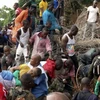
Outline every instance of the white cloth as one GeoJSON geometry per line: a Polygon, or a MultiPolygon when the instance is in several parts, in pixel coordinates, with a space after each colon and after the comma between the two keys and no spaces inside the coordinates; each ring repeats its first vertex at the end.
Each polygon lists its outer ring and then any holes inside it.
{"type": "Polygon", "coordinates": [[[16,51],[16,55],[15,60],[17,64],[18,65],[19,65],[20,59],[23,53],[25,62],[26,64],[29,60],[29,53],[30,53],[27,46],[21,47],[19,43],[17,50],[16,51]]]}
{"type": "Polygon", "coordinates": [[[25,46],[23,47],[22,48],[19,42],[18,47],[16,51],[16,55],[15,59],[18,64],[19,64],[20,57],[21,57],[23,53],[25,61],[26,64],[29,60],[29,53],[30,53],[28,49],[28,43],[30,35],[29,30],[29,29],[28,27],[26,34],[23,30],[23,27],[19,28],[21,29],[21,33],[20,38],[21,43],[25,46]]]}
{"type": "Polygon", "coordinates": [[[28,27],[26,34],[23,30],[23,26],[21,29],[21,31],[20,40],[25,47],[28,43],[30,35],[29,30],[29,29],[28,27]]]}
{"type": "Polygon", "coordinates": [[[87,10],[89,13],[87,21],[90,22],[96,22],[97,18],[97,13],[99,13],[99,8],[98,7],[94,8],[93,6],[89,6],[87,10]]]}
{"type": "Polygon", "coordinates": [[[11,29],[7,29],[7,35],[11,35],[12,30],[11,29]]]}
{"type": "Polygon", "coordinates": [[[17,50],[16,51],[16,56],[19,55],[21,57],[23,53],[24,57],[28,57],[29,56],[29,52],[27,47],[21,47],[19,43],[17,50]]]}
{"type": "Polygon", "coordinates": [[[67,36],[68,40],[68,43],[66,45],[66,49],[68,53],[69,56],[73,56],[75,53],[74,47],[75,43],[74,35],[72,40],[71,38],[70,38],[67,32],[66,34],[64,34],[62,38],[66,38],[67,36]]]}

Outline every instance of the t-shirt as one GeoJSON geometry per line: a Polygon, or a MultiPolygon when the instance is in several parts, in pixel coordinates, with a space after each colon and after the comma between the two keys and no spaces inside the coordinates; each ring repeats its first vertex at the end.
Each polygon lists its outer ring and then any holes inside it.
{"type": "Polygon", "coordinates": [[[45,26],[48,21],[50,21],[52,25],[51,26],[50,30],[61,29],[61,27],[57,21],[52,11],[48,10],[45,10],[43,13],[42,17],[43,21],[43,25],[45,26]]]}
{"type": "Polygon", "coordinates": [[[100,81],[97,81],[95,86],[94,93],[98,96],[100,92],[100,81]]]}
{"type": "MultiPolygon", "coordinates": [[[[43,0],[39,3],[39,8],[41,9],[42,8],[44,12],[47,8],[48,6],[48,5],[47,1],[44,2],[43,0]]],[[[40,9],[40,17],[42,17],[42,15],[43,11],[42,13],[40,9]]]]}
{"type": "Polygon", "coordinates": [[[27,64],[23,64],[19,66],[20,70],[20,77],[24,74],[28,72],[30,70],[30,66],[29,68],[27,64]]]}
{"type": "MultiPolygon", "coordinates": [[[[36,67],[39,68],[40,68],[42,72],[42,74],[38,77],[35,79],[34,80],[35,85],[36,83],[36,87],[32,88],[32,94],[34,94],[36,98],[37,98],[43,95],[46,95],[48,90],[48,82],[47,84],[48,78],[44,70],[41,65],[41,64],[36,67]]],[[[31,65],[29,61],[28,65],[30,68],[31,70],[34,66],[31,65]]]]}
{"type": "Polygon", "coordinates": [[[34,82],[36,85],[36,87],[32,88],[32,94],[34,94],[36,98],[37,98],[43,95],[47,95],[48,89],[47,90],[47,85],[45,81],[46,79],[46,77],[44,73],[43,73],[39,76],[41,77],[36,78],[34,81],[34,82]]]}
{"type": "Polygon", "coordinates": [[[51,49],[51,45],[50,40],[48,36],[44,39],[44,38],[39,37],[39,34],[41,34],[41,32],[38,32],[36,33],[31,37],[29,41],[31,42],[29,43],[34,43],[33,46],[32,56],[36,55],[34,54],[38,54],[42,57],[40,58],[44,58],[45,53],[51,51],[52,47],[51,49]]]}
{"type": "Polygon", "coordinates": [[[90,22],[96,22],[97,18],[97,13],[99,13],[99,8],[98,7],[94,8],[93,6],[89,6],[87,10],[89,13],[87,21],[90,22]]]}
{"type": "Polygon", "coordinates": [[[7,29],[7,35],[11,35],[12,30],[11,29],[7,29]]]}
{"type": "Polygon", "coordinates": [[[43,67],[44,69],[52,79],[53,78],[55,77],[55,67],[56,65],[54,60],[48,59],[47,60],[43,67]]]}
{"type": "Polygon", "coordinates": [[[53,1],[54,5],[55,10],[56,9],[58,5],[58,0],[55,0],[53,1]]]}
{"type": "Polygon", "coordinates": [[[22,9],[18,7],[15,11],[15,14],[18,15],[21,13],[22,9]]]}

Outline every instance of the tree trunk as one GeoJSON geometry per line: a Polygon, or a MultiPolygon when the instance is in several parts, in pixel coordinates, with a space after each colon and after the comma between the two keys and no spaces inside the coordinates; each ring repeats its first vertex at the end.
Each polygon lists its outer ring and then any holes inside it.
{"type": "Polygon", "coordinates": [[[70,19],[71,15],[70,17],[71,13],[71,5],[70,0],[64,0],[64,27],[68,26],[70,23],[70,19]]]}

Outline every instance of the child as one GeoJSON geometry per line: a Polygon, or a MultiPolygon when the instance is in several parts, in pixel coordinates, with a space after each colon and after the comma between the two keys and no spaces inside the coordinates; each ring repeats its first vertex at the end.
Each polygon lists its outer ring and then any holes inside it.
{"type": "MultiPolygon", "coordinates": [[[[10,52],[11,50],[9,46],[4,46],[4,54],[1,60],[1,66],[2,70],[6,70],[9,66],[7,63],[7,59],[6,59],[8,55],[11,55],[13,57],[15,56],[10,52]]],[[[13,59],[13,58],[12,57],[12,59],[13,59]]]]}

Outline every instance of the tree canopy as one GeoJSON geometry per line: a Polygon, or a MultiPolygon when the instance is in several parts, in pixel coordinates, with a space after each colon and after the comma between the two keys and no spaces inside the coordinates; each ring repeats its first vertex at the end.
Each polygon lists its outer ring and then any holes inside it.
{"type": "MultiPolygon", "coordinates": [[[[0,26],[4,27],[2,26],[6,25],[11,22],[14,17],[14,10],[10,8],[7,7],[7,6],[3,6],[5,7],[0,8],[0,26]]],[[[77,1],[78,1],[83,4],[88,4],[93,2],[93,0],[76,0],[77,1]]],[[[29,1],[30,0],[19,0],[19,6],[22,7],[25,3],[29,1]]],[[[35,1],[38,7],[40,1],[42,0],[35,0],[35,1]]],[[[47,0],[49,2],[54,0],[47,0]]],[[[75,0],[71,0],[74,1],[75,1],[75,0]]],[[[100,0],[97,0],[99,1],[100,1],[100,0]]],[[[79,7],[78,5],[77,7],[79,7]]]]}
{"type": "Polygon", "coordinates": [[[0,11],[0,25],[2,28],[5,24],[6,25],[11,22],[14,16],[14,11],[12,9],[5,6],[1,8],[0,11]]]}

